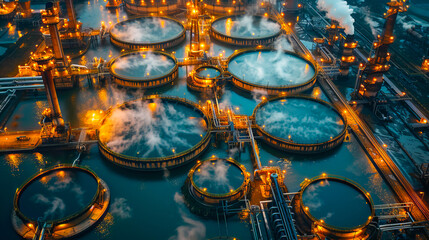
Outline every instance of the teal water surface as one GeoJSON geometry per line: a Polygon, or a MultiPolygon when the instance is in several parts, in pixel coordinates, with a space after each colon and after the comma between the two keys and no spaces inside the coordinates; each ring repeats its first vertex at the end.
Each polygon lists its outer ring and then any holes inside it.
{"type": "Polygon", "coordinates": [[[45,175],[42,175],[26,185],[20,196],[18,204],[20,210],[25,216],[33,220],[37,220],[40,218],[46,221],[54,221],[71,216],[76,213],[81,211],[90,204],[96,193],[98,184],[95,178],[86,172],[74,169],[63,169],[53,171],[45,175]]]}
{"type": "Polygon", "coordinates": [[[296,143],[305,144],[320,143],[328,141],[336,137],[343,131],[345,127],[344,123],[339,114],[331,108],[315,101],[303,98],[277,99],[262,106],[256,111],[255,118],[257,124],[262,127],[265,131],[274,136],[292,141],[296,143]]]}
{"type": "Polygon", "coordinates": [[[324,179],[312,183],[306,188],[302,194],[302,198],[304,206],[308,207],[311,215],[317,219],[324,220],[326,224],[340,228],[354,228],[365,223],[371,215],[371,211],[370,204],[360,191],[349,185],[338,181],[324,179]]]}

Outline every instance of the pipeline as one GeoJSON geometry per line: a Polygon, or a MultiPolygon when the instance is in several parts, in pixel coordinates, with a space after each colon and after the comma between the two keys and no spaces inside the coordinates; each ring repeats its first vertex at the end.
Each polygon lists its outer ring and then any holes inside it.
{"type": "Polygon", "coordinates": [[[273,205],[269,207],[269,211],[272,224],[274,228],[273,230],[276,235],[276,239],[281,239],[296,240],[298,239],[296,230],[293,221],[292,215],[288,206],[284,199],[283,193],[281,189],[277,180],[278,176],[275,172],[270,176],[271,180],[271,189],[273,197],[273,205]]]}

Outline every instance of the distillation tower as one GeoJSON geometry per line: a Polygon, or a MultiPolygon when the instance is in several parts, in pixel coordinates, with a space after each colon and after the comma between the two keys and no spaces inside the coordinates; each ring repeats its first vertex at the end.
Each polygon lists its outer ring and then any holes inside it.
{"type": "Polygon", "coordinates": [[[355,60],[355,55],[354,57],[353,51],[357,46],[357,41],[354,40],[354,35],[346,35],[345,41],[344,41],[341,59],[340,66],[339,70],[341,75],[344,76],[348,75],[350,67],[354,64],[355,60]]]}
{"type": "Polygon", "coordinates": [[[389,46],[393,43],[395,38],[393,35],[394,26],[398,13],[407,11],[408,7],[405,0],[398,1],[392,0],[386,4],[389,6],[388,12],[383,14],[386,21],[383,29],[382,36],[378,35],[377,39],[373,44],[373,48],[366,64],[361,64],[359,70],[357,83],[355,92],[357,96],[367,98],[375,98],[380,90],[384,81],[383,74],[388,71],[390,67],[389,62],[390,58],[390,54],[388,50],[389,46]]]}

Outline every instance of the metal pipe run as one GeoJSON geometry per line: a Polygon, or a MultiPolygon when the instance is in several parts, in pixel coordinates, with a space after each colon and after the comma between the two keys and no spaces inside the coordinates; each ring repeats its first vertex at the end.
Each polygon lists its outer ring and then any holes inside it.
{"type": "MultiPolygon", "coordinates": [[[[293,222],[292,215],[288,206],[284,199],[282,190],[281,189],[277,180],[278,176],[277,173],[274,173],[270,175],[271,181],[270,186],[271,184],[271,189],[273,197],[273,199],[277,207],[280,217],[281,218],[276,220],[272,219],[275,221],[281,221],[282,224],[285,231],[286,239],[293,240],[297,240],[297,234],[294,223],[293,222]]],[[[276,230],[277,228],[278,224],[277,226],[276,224],[276,230]]],[[[272,206],[270,210],[273,208],[272,206]]],[[[274,212],[273,215],[275,214],[274,212]]]]}

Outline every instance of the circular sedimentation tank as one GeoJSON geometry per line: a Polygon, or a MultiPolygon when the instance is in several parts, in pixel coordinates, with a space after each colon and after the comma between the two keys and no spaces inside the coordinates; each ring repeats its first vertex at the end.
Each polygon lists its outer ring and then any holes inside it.
{"type": "Polygon", "coordinates": [[[166,14],[166,15],[178,13],[183,10],[183,6],[180,5],[178,0],[153,0],[149,1],[131,0],[124,0],[124,4],[126,11],[132,14],[142,15],[157,14],[166,14]]]}
{"type": "Polygon", "coordinates": [[[210,34],[214,39],[228,44],[242,46],[250,46],[267,45],[274,42],[277,37],[281,34],[281,26],[278,22],[271,18],[263,16],[251,15],[235,15],[231,16],[224,16],[212,22],[210,34]]]}
{"type": "Polygon", "coordinates": [[[270,95],[282,95],[301,92],[310,88],[314,85],[317,79],[317,70],[314,64],[299,54],[287,51],[280,50],[276,50],[269,48],[255,48],[251,49],[245,49],[237,51],[228,58],[228,71],[232,76],[232,83],[237,87],[246,91],[252,91],[259,90],[265,92],[270,95]]]}
{"type": "Polygon", "coordinates": [[[102,121],[98,130],[99,149],[103,156],[110,161],[116,164],[127,168],[139,170],[162,170],[166,168],[173,168],[184,164],[194,159],[198,156],[209,146],[211,125],[209,120],[199,105],[181,98],[171,97],[148,96],[137,100],[126,102],[108,111],[102,121]]]}
{"type": "Polygon", "coordinates": [[[189,87],[194,90],[198,91],[203,92],[209,91],[213,89],[213,87],[218,86],[219,82],[218,84],[217,80],[220,76],[221,78],[222,71],[218,67],[212,66],[200,66],[191,72],[187,82],[189,87]]]}
{"type": "Polygon", "coordinates": [[[281,150],[297,153],[308,154],[323,152],[334,148],[343,142],[346,133],[347,123],[345,118],[330,104],[324,101],[302,96],[280,96],[262,102],[254,109],[252,117],[255,121],[258,135],[262,136],[264,141],[270,145],[281,150]]]}
{"type": "Polygon", "coordinates": [[[173,47],[184,41],[186,32],[184,26],[176,20],[165,17],[158,17],[147,16],[126,20],[118,23],[113,26],[110,31],[110,39],[113,44],[121,48],[137,50],[142,49],[157,49],[159,50],[173,47]]]}
{"type": "Polygon", "coordinates": [[[157,87],[167,84],[178,78],[178,70],[177,59],[172,55],[164,52],[156,51],[138,51],[136,52],[126,53],[112,60],[109,67],[110,73],[114,81],[119,85],[131,88],[145,88],[145,89],[157,87]]]}
{"type": "Polygon", "coordinates": [[[23,185],[17,189],[14,200],[14,210],[12,214],[12,222],[15,229],[19,235],[26,239],[31,239],[34,237],[37,227],[43,228],[37,224],[46,224],[46,231],[50,239],[59,239],[72,237],[86,230],[97,222],[104,214],[107,209],[110,199],[110,193],[106,183],[102,180],[93,172],[87,168],[77,167],[69,165],[58,165],[43,171],[42,171],[31,178],[23,185]]]}
{"type": "Polygon", "coordinates": [[[374,216],[374,205],[371,197],[369,193],[356,183],[349,179],[338,176],[323,174],[312,179],[306,179],[301,185],[301,190],[294,201],[294,208],[297,213],[299,225],[305,224],[304,229],[310,229],[312,225],[314,231],[329,237],[336,238],[351,238],[368,235],[374,229],[367,229],[368,224],[371,222],[374,216]]]}
{"type": "Polygon", "coordinates": [[[232,159],[213,158],[203,161],[198,161],[197,163],[190,171],[184,185],[183,190],[186,201],[192,212],[202,215],[209,216],[216,216],[216,212],[220,211],[223,202],[227,202],[229,206],[235,206],[235,204],[247,194],[249,185],[250,175],[246,170],[244,166],[232,159]]]}

